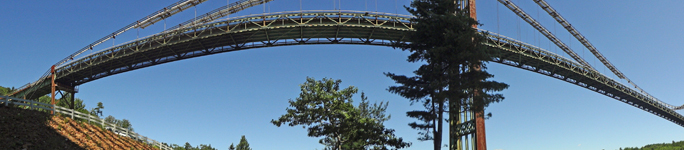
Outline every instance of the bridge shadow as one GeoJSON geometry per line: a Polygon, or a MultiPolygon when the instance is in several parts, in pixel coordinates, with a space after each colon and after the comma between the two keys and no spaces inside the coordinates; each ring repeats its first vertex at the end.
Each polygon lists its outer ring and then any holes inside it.
{"type": "Polygon", "coordinates": [[[15,107],[0,105],[0,144],[0,149],[59,149],[86,150],[64,136],[63,136],[54,129],[48,125],[48,121],[51,119],[52,115],[46,112],[19,108],[15,107]]]}

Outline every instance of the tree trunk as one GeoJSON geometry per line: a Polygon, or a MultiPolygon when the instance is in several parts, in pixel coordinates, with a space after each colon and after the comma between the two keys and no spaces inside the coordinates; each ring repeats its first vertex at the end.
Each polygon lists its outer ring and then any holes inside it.
{"type": "Polygon", "coordinates": [[[336,145],[337,150],[342,150],[341,145],[341,139],[340,135],[337,135],[336,138],[337,138],[336,145]]]}
{"type": "Polygon", "coordinates": [[[437,120],[437,129],[435,134],[434,135],[434,150],[441,150],[442,137],[443,117],[444,108],[444,104],[443,102],[439,102],[438,105],[438,111],[436,112],[438,117],[437,120]]]}

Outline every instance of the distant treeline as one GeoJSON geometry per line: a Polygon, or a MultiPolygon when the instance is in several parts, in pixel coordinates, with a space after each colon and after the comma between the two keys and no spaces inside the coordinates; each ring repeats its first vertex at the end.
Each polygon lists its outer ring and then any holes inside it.
{"type": "Polygon", "coordinates": [[[620,148],[620,150],[684,150],[684,141],[680,141],[678,142],[672,141],[672,143],[667,143],[651,144],[641,147],[642,148],[636,147],[632,147],[620,148]]]}

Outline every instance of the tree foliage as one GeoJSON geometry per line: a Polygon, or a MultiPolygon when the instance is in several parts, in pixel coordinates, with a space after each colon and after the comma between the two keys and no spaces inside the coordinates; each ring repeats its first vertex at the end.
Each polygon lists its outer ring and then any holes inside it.
{"type": "Polygon", "coordinates": [[[90,113],[93,115],[98,116],[102,116],[102,109],[104,109],[103,103],[102,102],[98,102],[97,107],[91,109],[90,113]]]}
{"type": "Polygon", "coordinates": [[[493,51],[481,43],[487,39],[472,26],[480,24],[475,20],[469,17],[467,12],[459,8],[457,3],[452,0],[415,0],[406,9],[417,18],[412,19],[416,31],[408,33],[407,37],[412,42],[408,43],[397,43],[393,47],[412,52],[406,60],[413,63],[420,62],[426,63],[414,71],[415,76],[411,77],[389,73],[384,73],[400,86],[392,86],[387,90],[410,100],[412,104],[420,102],[426,109],[407,112],[407,116],[417,119],[422,122],[413,122],[408,125],[420,131],[418,140],[433,140],[434,149],[440,149],[441,145],[444,116],[448,111],[481,111],[491,103],[503,101],[504,97],[500,94],[490,93],[505,89],[509,86],[503,83],[486,80],[494,76],[486,72],[486,63],[493,60],[493,51]]]}
{"type": "Polygon", "coordinates": [[[126,129],[130,131],[134,131],[132,125],[129,120],[125,119],[120,120],[110,115],[104,118],[105,122],[109,123],[114,124],[119,127],[126,129]]]}
{"type": "Polygon", "coordinates": [[[299,97],[294,100],[289,99],[290,107],[286,109],[287,113],[276,120],[271,121],[274,125],[279,126],[286,124],[289,126],[299,126],[308,127],[308,136],[313,137],[325,137],[318,142],[327,146],[331,149],[396,149],[408,147],[410,143],[404,142],[402,138],[396,137],[393,129],[384,128],[383,122],[391,117],[383,115],[388,103],[372,104],[368,103],[367,99],[362,92],[362,101],[359,107],[354,107],[352,99],[353,95],[357,93],[358,89],[352,86],[340,90],[340,86],[341,80],[325,79],[318,81],[313,78],[307,78],[306,82],[300,86],[301,90],[299,97]]]}
{"type": "Polygon", "coordinates": [[[71,108],[72,105],[74,106],[73,110],[77,110],[80,112],[89,113],[89,111],[85,109],[86,105],[85,105],[83,100],[79,98],[75,98],[75,99],[71,105],[72,102],[71,97],[72,93],[66,93],[65,95],[60,98],[55,101],[57,101],[56,104],[57,105],[62,107],[71,108]]]}
{"type": "Polygon", "coordinates": [[[242,135],[241,139],[238,145],[237,144],[236,150],[252,150],[249,146],[249,144],[246,139],[245,136],[246,135],[242,135]]]}
{"type": "Polygon", "coordinates": [[[646,145],[640,148],[638,147],[631,147],[619,148],[622,150],[680,150],[684,149],[684,141],[680,141],[678,142],[672,141],[672,143],[664,143],[652,144],[646,145]]]}
{"type": "Polygon", "coordinates": [[[182,147],[176,144],[172,144],[170,147],[174,150],[216,150],[218,149],[214,148],[209,144],[210,145],[201,144],[197,146],[193,147],[190,143],[186,142],[182,147]]]}
{"type": "Polygon", "coordinates": [[[106,123],[116,124],[118,121],[116,118],[110,115],[106,117],[104,118],[106,119],[104,119],[106,123]]]}
{"type": "Polygon", "coordinates": [[[16,91],[18,90],[13,87],[4,87],[0,86],[0,95],[5,96],[11,94],[16,91]]]}

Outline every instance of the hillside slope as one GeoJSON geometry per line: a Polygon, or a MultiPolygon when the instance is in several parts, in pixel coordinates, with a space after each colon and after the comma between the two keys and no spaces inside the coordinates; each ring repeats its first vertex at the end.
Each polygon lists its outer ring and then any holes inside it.
{"type": "Polygon", "coordinates": [[[68,117],[54,116],[44,112],[22,109],[14,107],[0,107],[0,144],[0,149],[94,149],[156,149],[146,144],[124,137],[119,136],[112,132],[90,124],[72,120],[68,117]]]}

